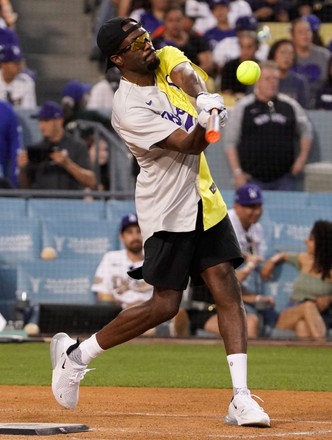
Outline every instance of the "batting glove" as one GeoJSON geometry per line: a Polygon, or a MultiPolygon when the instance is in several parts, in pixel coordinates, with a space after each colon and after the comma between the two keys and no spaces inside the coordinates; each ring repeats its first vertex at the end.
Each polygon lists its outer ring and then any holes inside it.
{"type": "MultiPolygon", "coordinates": [[[[198,123],[204,128],[208,127],[207,126],[208,121],[211,115],[211,113],[212,112],[203,110],[199,113],[198,118],[198,123]]],[[[219,123],[221,127],[224,127],[228,119],[228,114],[226,109],[225,108],[219,113],[218,118],[219,116],[219,123]]]]}
{"type": "Polygon", "coordinates": [[[224,110],[225,108],[224,104],[224,100],[222,96],[216,93],[212,94],[207,92],[200,92],[196,97],[196,105],[199,110],[209,112],[213,109],[215,108],[216,109],[220,112],[224,110]]]}

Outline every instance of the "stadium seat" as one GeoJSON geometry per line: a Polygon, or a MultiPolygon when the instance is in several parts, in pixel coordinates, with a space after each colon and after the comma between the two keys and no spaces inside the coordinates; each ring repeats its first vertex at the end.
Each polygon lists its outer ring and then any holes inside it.
{"type": "Polygon", "coordinates": [[[67,220],[54,219],[52,220],[42,220],[42,249],[50,247],[56,250],[57,258],[81,258],[88,259],[94,256],[100,257],[106,252],[112,249],[111,240],[111,222],[104,220],[95,220],[77,219],[67,220]]]}
{"type": "Polygon", "coordinates": [[[29,199],[27,209],[29,217],[36,217],[42,219],[51,219],[55,218],[66,219],[75,219],[98,220],[105,219],[105,201],[88,201],[73,199],[29,199]]]}
{"type": "Polygon", "coordinates": [[[40,225],[39,220],[26,217],[13,218],[9,217],[7,218],[2,218],[0,234],[0,262],[10,263],[14,263],[22,261],[30,260],[34,258],[38,258],[40,253],[40,225]]]}

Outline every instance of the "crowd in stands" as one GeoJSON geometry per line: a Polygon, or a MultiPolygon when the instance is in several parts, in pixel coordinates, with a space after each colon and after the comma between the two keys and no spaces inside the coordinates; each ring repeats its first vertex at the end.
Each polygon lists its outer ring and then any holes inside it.
{"type": "MultiPolygon", "coordinates": [[[[296,114],[304,109],[321,109],[328,110],[332,108],[331,75],[331,53],[320,34],[321,23],[329,23],[330,7],[322,3],[321,8],[307,0],[299,1],[295,5],[283,0],[272,1],[254,0],[184,0],[177,2],[162,0],[135,1],[85,0],[85,13],[90,13],[93,18],[92,30],[95,35],[103,21],[118,14],[129,15],[141,22],[150,33],[154,46],[158,49],[166,45],[176,46],[192,61],[208,73],[208,87],[211,92],[220,92],[225,96],[226,104],[231,107],[237,103],[235,110],[244,108],[247,96],[253,96],[260,102],[258,88],[263,89],[261,81],[255,87],[242,85],[236,78],[236,70],[241,61],[252,60],[263,63],[267,60],[274,61],[278,68],[279,85],[271,93],[282,93],[297,101],[296,114]],[[289,24],[289,38],[274,38],[265,22],[277,22],[289,24]]],[[[91,152],[91,156],[96,161],[91,130],[75,122],[83,120],[101,124],[107,130],[113,132],[108,116],[112,109],[113,97],[120,80],[119,71],[114,67],[105,72],[105,61],[96,45],[94,36],[91,60],[99,60],[104,76],[91,85],[74,79],[63,86],[63,92],[58,101],[61,105],[65,130],[74,133],[79,133],[91,152]]],[[[36,82],[39,72],[32,72],[25,59],[15,27],[17,16],[8,0],[1,0],[0,7],[0,100],[8,103],[15,109],[33,109],[44,104],[38,101],[36,94],[36,82]]],[[[5,172],[4,176],[14,187],[18,185],[18,167],[8,163],[8,158],[13,156],[20,143],[16,140],[13,144],[9,143],[8,148],[13,154],[2,155],[2,170],[17,169],[14,177],[5,172]]],[[[108,172],[105,160],[100,158],[101,163],[91,164],[103,174],[108,172]]],[[[268,105],[274,105],[274,96],[270,95],[266,100],[267,110],[276,111],[268,105]]],[[[292,175],[302,172],[307,159],[303,151],[301,166],[292,175]]],[[[98,181],[98,189],[109,189],[109,184],[104,177],[103,182],[98,181]]],[[[230,159],[230,167],[232,171],[243,168],[240,162],[235,166],[230,159]]],[[[310,122],[306,121],[306,138],[310,137],[310,122]]],[[[253,173],[251,177],[259,183],[266,181],[253,173]]],[[[105,138],[101,137],[103,145],[99,148],[105,151],[105,138]]],[[[244,184],[243,175],[234,179],[244,184]]],[[[257,136],[265,135],[260,127],[257,136]]],[[[278,130],[278,123],[272,129],[278,130]]]]}
{"type": "MultiPolygon", "coordinates": [[[[30,70],[15,29],[17,16],[9,0],[0,0],[0,188],[75,190],[110,190],[109,146],[102,134],[96,141],[93,123],[100,124],[106,131],[114,133],[109,116],[120,79],[116,66],[105,72],[105,60],[96,45],[96,34],[101,24],[113,16],[130,16],[141,22],[150,34],[156,50],[168,45],[177,47],[194,63],[207,72],[209,91],[222,93],[232,108],[225,132],[226,155],[236,191],[234,208],[229,212],[246,262],[236,272],[243,289],[243,296],[248,318],[248,332],[250,339],[265,335],[266,329],[293,330],[298,337],[323,338],[331,327],[332,281],[332,227],[330,222],[317,219],[306,241],[307,251],[300,254],[281,253],[265,260],[264,233],[259,222],[263,208],[262,190],[294,190],[308,160],[313,138],[312,125],[305,110],[332,110],[332,41],[324,41],[320,34],[320,25],[332,22],[332,5],[328,2],[272,0],[185,0],[174,2],[166,0],[84,0],[85,12],[92,15],[92,46],[88,62],[98,62],[103,76],[92,84],[83,83],[75,78],[65,84],[57,102],[51,101],[38,102],[36,91],[38,73],[30,70]],[[266,280],[272,277],[275,266],[284,262],[295,265],[299,271],[289,306],[278,315],[274,310],[274,299],[250,288],[250,278],[254,275],[266,280]],[[33,109],[42,137],[41,141],[33,145],[23,145],[21,124],[16,109],[33,109]],[[236,69],[245,59],[261,63],[261,76],[255,86],[245,86],[236,79],[236,69]],[[288,38],[275,38],[269,31],[268,22],[289,24],[288,38]]],[[[183,335],[184,321],[188,336],[200,330],[219,335],[217,318],[211,295],[205,288],[191,289],[191,303],[174,321],[175,328],[181,329],[174,335],[183,335]]],[[[92,289],[100,301],[119,300],[124,308],[133,305],[110,292],[111,275],[108,269],[114,256],[111,252],[105,255],[98,268],[92,289]],[[108,268],[104,279],[104,266],[108,268]]],[[[124,261],[123,272],[144,258],[136,236],[137,251],[120,251],[124,261]]],[[[128,215],[123,220],[120,231],[122,242],[127,249],[133,237],[126,238],[127,227],[135,226],[133,234],[139,235],[137,221],[128,215]]],[[[146,286],[139,286],[145,296],[152,293],[146,286]]]]}

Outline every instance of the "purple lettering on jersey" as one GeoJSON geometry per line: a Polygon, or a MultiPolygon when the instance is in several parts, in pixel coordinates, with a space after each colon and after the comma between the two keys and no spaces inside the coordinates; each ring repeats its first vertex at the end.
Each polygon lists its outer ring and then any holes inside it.
{"type": "Polygon", "coordinates": [[[179,126],[183,126],[187,132],[188,132],[190,128],[194,125],[193,118],[192,116],[183,110],[176,107],[176,114],[165,111],[161,113],[161,117],[162,117],[169,120],[173,122],[179,126]]]}

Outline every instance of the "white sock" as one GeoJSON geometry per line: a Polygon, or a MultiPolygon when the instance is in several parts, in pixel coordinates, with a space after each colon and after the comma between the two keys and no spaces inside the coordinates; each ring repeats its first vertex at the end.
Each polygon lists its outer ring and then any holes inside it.
{"type": "Polygon", "coordinates": [[[91,337],[84,341],[79,345],[79,349],[81,352],[81,359],[82,363],[86,365],[93,359],[104,352],[105,350],[102,349],[98,343],[96,338],[96,334],[93,334],[91,337]]]}
{"type": "Polygon", "coordinates": [[[231,378],[233,387],[233,391],[234,395],[238,393],[241,389],[247,389],[247,354],[243,353],[239,353],[235,354],[227,355],[227,359],[230,371],[231,378]]]}

